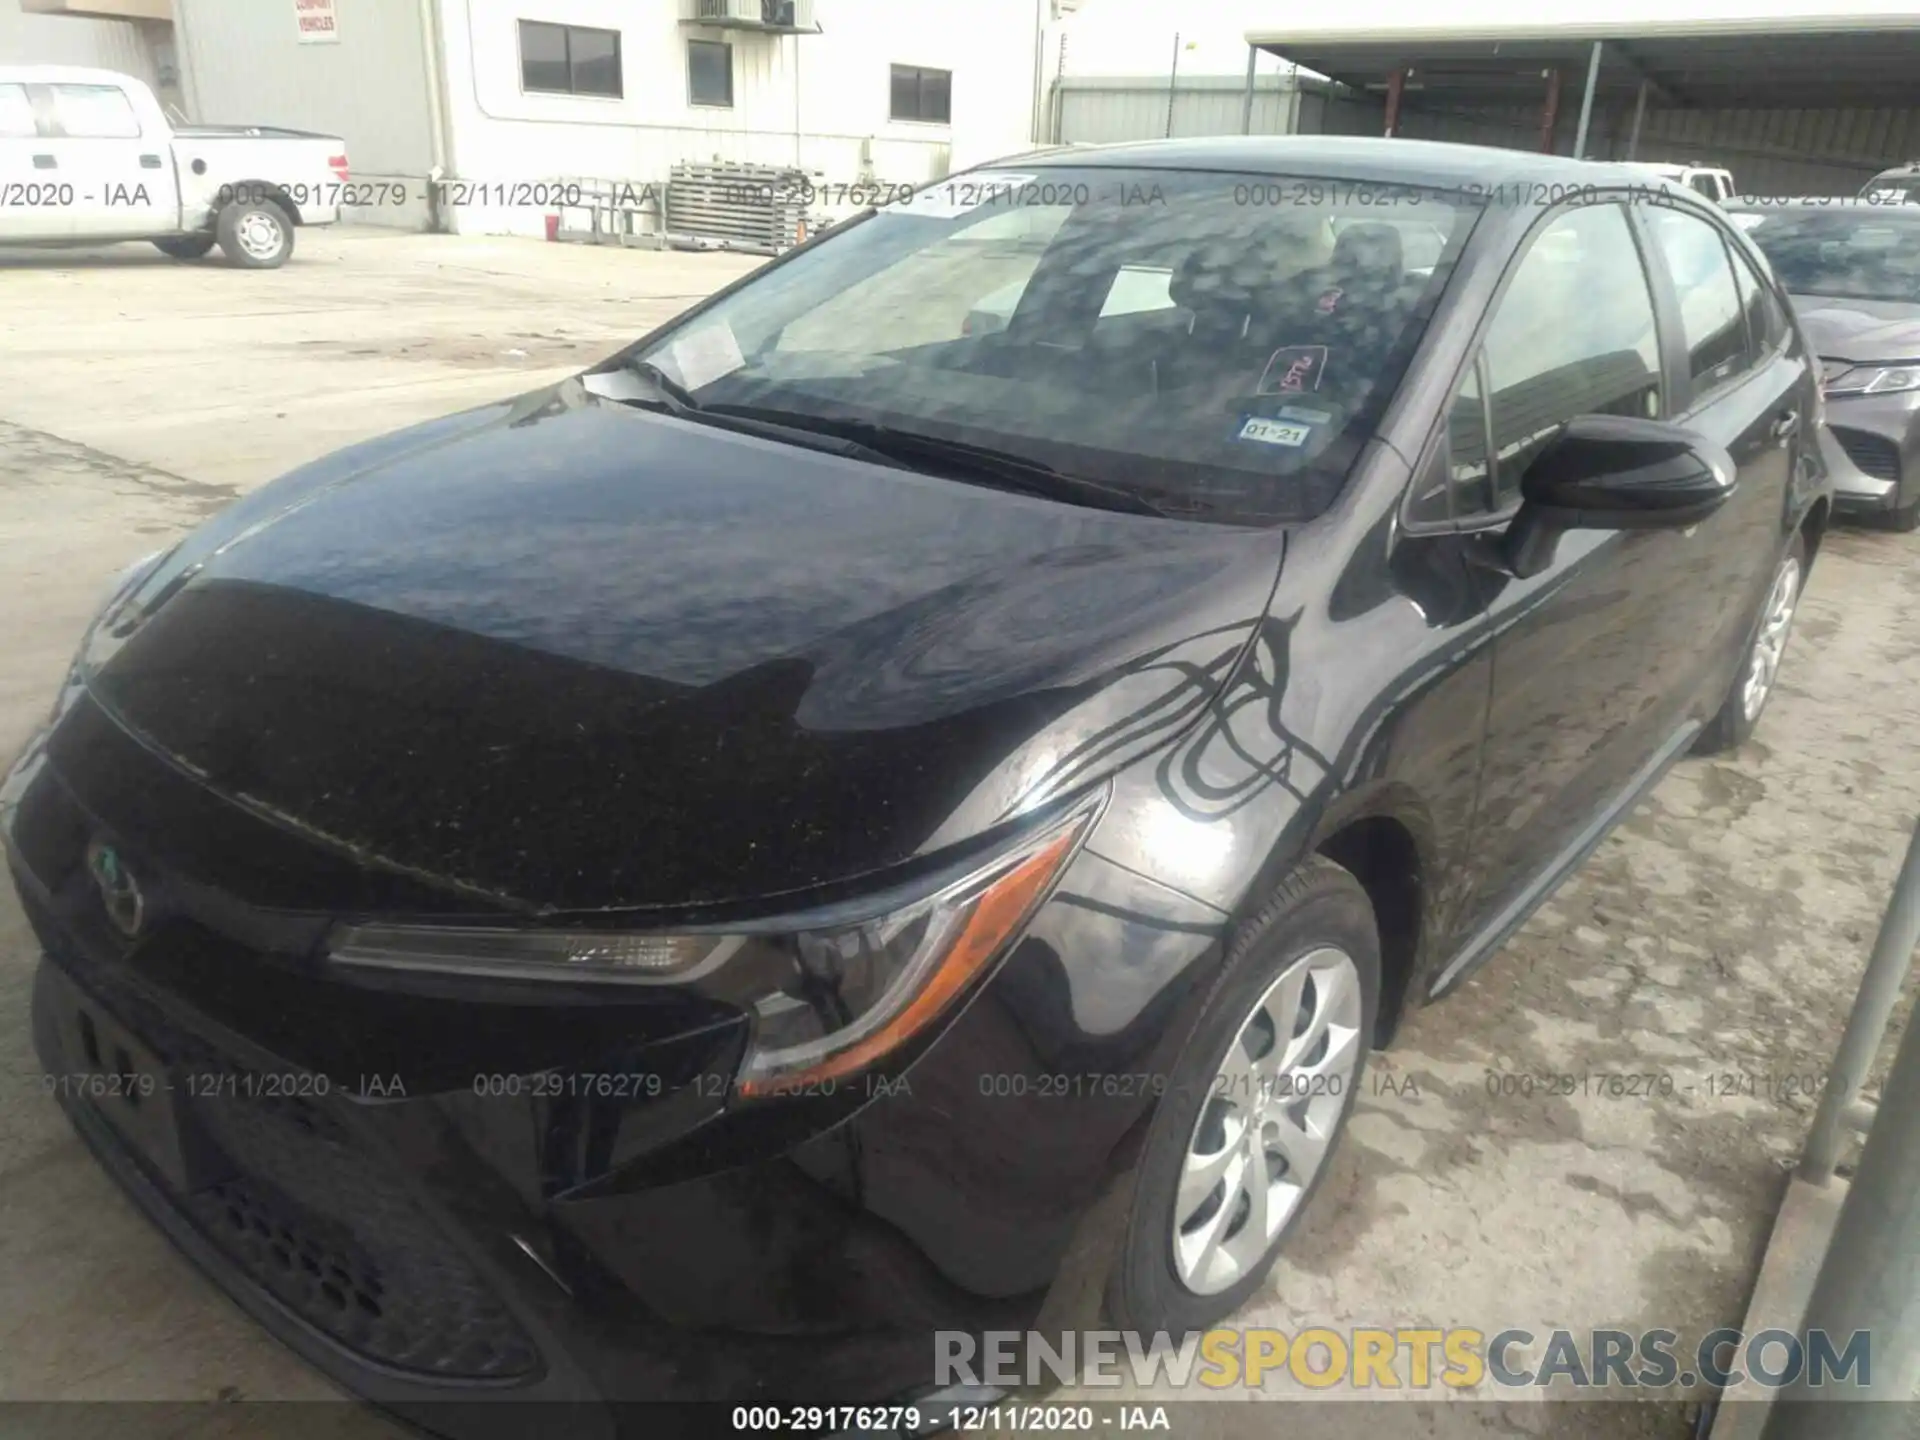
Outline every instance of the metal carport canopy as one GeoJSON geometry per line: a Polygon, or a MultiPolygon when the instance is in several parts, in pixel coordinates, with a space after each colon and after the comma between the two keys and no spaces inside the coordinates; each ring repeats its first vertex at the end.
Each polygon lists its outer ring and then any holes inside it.
{"type": "Polygon", "coordinates": [[[1554,106],[1562,77],[1581,108],[1626,97],[1682,109],[1867,109],[1911,106],[1920,95],[1920,8],[1886,5],[1824,10],[1803,0],[1739,0],[1662,6],[1658,0],[1620,0],[1602,7],[1586,0],[1535,20],[1515,19],[1512,4],[1477,0],[1447,6],[1441,21],[1431,4],[1361,3],[1338,24],[1301,17],[1248,28],[1249,65],[1261,50],[1357,90],[1389,94],[1389,129],[1403,90],[1454,103],[1507,104],[1540,98],[1545,87],[1554,106]]]}

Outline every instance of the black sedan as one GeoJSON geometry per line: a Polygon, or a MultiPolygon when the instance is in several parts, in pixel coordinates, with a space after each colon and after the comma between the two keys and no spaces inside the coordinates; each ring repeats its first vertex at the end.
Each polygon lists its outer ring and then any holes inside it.
{"type": "Polygon", "coordinates": [[[1830,432],[1829,455],[1839,514],[1880,521],[1904,532],[1920,527],[1920,206],[1841,200],[1782,202],[1731,206],[1790,294],[1804,330],[1823,366],[1830,432]]]}
{"type": "Polygon", "coordinates": [[[49,1084],[103,1163],[159,1227],[271,1331],[355,1392],[435,1427],[654,1434],[667,1411],[620,1403],[916,1401],[938,1418],[937,1333],[1103,1325],[1191,1333],[1254,1296],[1321,1179],[1374,1047],[1485,961],[1681,755],[1740,744],[1765,706],[1829,509],[1813,362],[1763,259],[1716,208],[1628,169],[1418,142],[1300,138],[1166,143],[1060,153],[955,178],[801,246],[579,378],[341,451],[256,492],[121,583],[87,634],[54,712],[0,790],[10,866],[44,950],[33,1021],[49,1084]],[[968,322],[1015,281],[1019,297],[986,327],[968,322]],[[464,1401],[571,1401],[564,1413],[464,1401]]]}

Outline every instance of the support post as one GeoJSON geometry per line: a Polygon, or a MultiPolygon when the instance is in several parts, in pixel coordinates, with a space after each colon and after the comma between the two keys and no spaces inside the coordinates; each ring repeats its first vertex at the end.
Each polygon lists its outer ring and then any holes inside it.
{"type": "Polygon", "coordinates": [[[1384,138],[1394,138],[1397,133],[1406,72],[1404,66],[1397,66],[1389,78],[1385,106],[1385,121],[1384,138]]]}
{"type": "Polygon", "coordinates": [[[1259,52],[1258,48],[1250,44],[1248,48],[1248,55],[1242,111],[1242,135],[1252,134],[1251,126],[1255,93],[1256,65],[1259,52]]]}
{"type": "MultiPolygon", "coordinates": [[[[1842,1127],[1850,1105],[1856,1100],[1882,1040],[1920,937],[1920,831],[1918,827],[1910,844],[1824,1088],[1806,1142],[1798,1175],[1812,1185],[1829,1184],[1842,1146],[1842,1127]]],[[[1886,1102],[1877,1107],[1877,1130],[1899,1123],[1899,1113],[1886,1102]]]]}
{"type": "MultiPolygon", "coordinates": [[[[1894,1061],[1856,1172],[1842,1206],[1798,1333],[1810,1361],[1819,1332],[1824,1354],[1845,1355],[1855,1333],[1869,1335],[1870,1379],[1865,1387],[1857,1370],[1845,1381],[1828,1374],[1817,1390],[1807,1370],[1773,1398],[1762,1440],[1899,1440],[1912,1434],[1913,1397],[1920,1392],[1920,1024],[1909,1023],[1894,1061]],[[1819,1402],[1853,1401],[1843,1407],[1819,1402]]],[[[1869,1065],[1920,932],[1920,836],[1915,831],[1815,1123],[1815,1135],[1835,1133],[1849,1086],[1869,1065]]]]}
{"type": "Polygon", "coordinates": [[[1547,91],[1543,106],[1541,129],[1540,149],[1542,153],[1552,153],[1555,128],[1557,123],[1562,74],[1556,66],[1547,71],[1547,91]]]}
{"type": "Polygon", "coordinates": [[[1589,63],[1574,145],[1573,158],[1584,159],[1591,120],[1594,98],[1602,56],[1603,42],[1597,40],[1592,43],[1589,63]]]}
{"type": "Polygon", "coordinates": [[[1169,139],[1172,135],[1177,91],[1177,76],[1181,41],[1180,34],[1175,33],[1169,84],[1168,103],[1165,134],[1169,139]]]}
{"type": "Polygon", "coordinates": [[[1045,55],[1044,35],[1046,19],[1045,0],[1035,0],[1035,22],[1033,52],[1032,113],[1030,141],[1037,146],[1044,144],[1043,102],[1045,55]]]}
{"type": "Polygon", "coordinates": [[[1064,68],[1067,51],[1067,35],[1064,29],[1059,34],[1055,76],[1052,86],[1051,142],[1056,145],[1064,143],[1064,68]]]}
{"type": "Polygon", "coordinates": [[[1649,86],[1648,81],[1643,78],[1639,83],[1633,119],[1627,149],[1626,160],[1633,161],[1636,157],[1637,147],[1645,112],[1649,86]]]}

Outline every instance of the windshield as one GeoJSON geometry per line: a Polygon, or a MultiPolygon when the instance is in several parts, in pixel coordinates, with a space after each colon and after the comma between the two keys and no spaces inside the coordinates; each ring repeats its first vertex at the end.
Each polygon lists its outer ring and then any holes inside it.
{"type": "Polygon", "coordinates": [[[1838,207],[1827,209],[1743,213],[1739,222],[1765,254],[1785,288],[1794,295],[1920,304],[1920,214],[1869,206],[1838,207]]]}
{"type": "Polygon", "coordinates": [[[1248,524],[1309,517],[1329,504],[1400,378],[1477,213],[1428,190],[1282,177],[1082,167],[964,174],[853,223],[625,358],[653,363],[704,409],[750,408],[757,416],[865,425],[989,450],[1136,495],[1164,513],[1248,524]]]}

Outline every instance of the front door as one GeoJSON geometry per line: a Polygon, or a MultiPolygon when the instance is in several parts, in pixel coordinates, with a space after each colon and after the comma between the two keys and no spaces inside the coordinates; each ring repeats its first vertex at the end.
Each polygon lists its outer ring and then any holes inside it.
{"type": "Polygon", "coordinates": [[[1796,456],[1810,438],[1815,419],[1809,367],[1794,350],[1792,330],[1771,286],[1761,279],[1739,243],[1714,218],[1676,208],[1644,207],[1639,213],[1659,265],[1670,278],[1684,352],[1674,367],[1687,375],[1684,387],[1676,375],[1676,419],[1727,450],[1738,468],[1739,484],[1726,505],[1699,532],[1712,543],[1700,574],[1704,611],[1697,634],[1674,638],[1694,655],[1699,682],[1687,698],[1695,708],[1716,708],[1736,667],[1743,661],[1758,607],[1773,583],[1796,456]]]}
{"type": "Polygon", "coordinates": [[[53,129],[42,146],[54,156],[60,176],[75,189],[74,203],[68,211],[70,238],[106,240],[149,237],[171,233],[179,223],[168,134],[145,135],[140,117],[120,85],[101,83],[58,83],[42,86],[47,94],[53,129]]]}
{"type": "Polygon", "coordinates": [[[30,243],[60,238],[71,226],[68,212],[73,201],[55,167],[57,162],[41,135],[41,123],[26,86],[13,83],[0,84],[0,243],[30,243]]]}
{"type": "MultiPolygon", "coordinates": [[[[1681,727],[1686,696],[1696,684],[1697,642],[1688,639],[1716,604],[1711,556],[1724,543],[1717,517],[1689,531],[1572,531],[1561,537],[1553,561],[1542,573],[1520,579],[1493,562],[1478,567],[1495,633],[1494,672],[1475,843],[1478,878],[1458,931],[1462,942],[1501,924],[1580,849],[1617,801],[1688,739],[1681,727]]],[[[1484,539],[1495,548],[1519,506],[1521,474],[1564,423],[1584,413],[1663,418],[1671,409],[1653,286],[1634,225],[1624,205],[1607,201],[1565,209],[1541,220],[1509,273],[1483,340],[1481,372],[1494,457],[1484,539]]]]}

